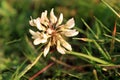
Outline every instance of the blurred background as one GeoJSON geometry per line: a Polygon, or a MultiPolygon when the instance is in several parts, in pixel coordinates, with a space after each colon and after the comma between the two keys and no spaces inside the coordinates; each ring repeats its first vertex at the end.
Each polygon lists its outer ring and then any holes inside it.
{"type": "MultiPolygon", "coordinates": [[[[13,70],[16,70],[16,69],[25,59],[30,54],[26,54],[31,48],[29,50],[29,48],[25,41],[26,35],[30,40],[30,35],[28,31],[31,27],[29,24],[30,16],[31,16],[34,18],[40,17],[42,12],[45,10],[48,10],[48,16],[51,9],[54,8],[55,15],[58,16],[59,16],[60,13],[63,13],[64,17],[64,21],[68,20],[68,19],[73,17],[75,19],[76,27],[77,28],[79,28],[84,31],[87,29],[81,20],[81,18],[85,20],[89,26],[94,27],[95,27],[96,23],[94,17],[95,17],[98,19],[106,26],[111,30],[113,30],[114,25],[117,20],[118,23],[118,19],[116,15],[104,4],[99,0],[0,0],[0,80],[2,79],[5,80],[9,80],[4,78],[10,76],[15,72],[13,70]],[[9,69],[14,69],[12,70],[9,69]]],[[[119,13],[120,13],[120,0],[105,0],[107,3],[119,13]]],[[[83,37],[85,36],[81,33],[77,36],[79,37],[83,37]]],[[[117,29],[117,31],[120,31],[120,29],[117,29]]],[[[31,59],[32,59],[32,57],[28,57],[31,59]]],[[[120,27],[120,24],[117,25],[120,27]]],[[[32,52],[31,55],[33,55],[32,52]]]]}

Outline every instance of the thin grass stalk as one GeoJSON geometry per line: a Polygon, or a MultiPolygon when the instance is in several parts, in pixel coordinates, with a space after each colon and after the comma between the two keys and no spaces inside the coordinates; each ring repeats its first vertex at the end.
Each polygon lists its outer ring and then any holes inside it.
{"type": "Polygon", "coordinates": [[[115,65],[111,63],[106,61],[99,58],[87,55],[83,53],[75,52],[71,51],[70,53],[68,50],[67,54],[75,55],[76,56],[89,59],[90,60],[92,60],[98,63],[109,66],[112,65],[110,66],[115,65]]]}
{"type": "Polygon", "coordinates": [[[111,60],[111,58],[109,54],[104,52],[104,51],[96,41],[94,41],[94,43],[100,52],[107,60],[111,60]]]}
{"type": "Polygon", "coordinates": [[[96,39],[98,39],[98,37],[93,31],[87,23],[82,19],[81,19],[85,26],[89,29],[96,39]]]}
{"type": "Polygon", "coordinates": [[[117,15],[119,19],[120,18],[120,14],[117,13],[108,3],[103,0],[100,0],[108,7],[109,7],[109,8],[115,15],[116,13],[116,17],[117,15]]]}
{"type": "Polygon", "coordinates": [[[41,57],[43,53],[44,52],[40,53],[33,63],[28,65],[18,76],[18,80],[19,79],[27,72],[36,64],[41,57]]]}

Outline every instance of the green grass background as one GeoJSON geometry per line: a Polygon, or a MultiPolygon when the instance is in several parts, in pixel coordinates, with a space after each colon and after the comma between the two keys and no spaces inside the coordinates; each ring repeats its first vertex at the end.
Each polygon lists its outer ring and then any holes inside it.
{"type": "Polygon", "coordinates": [[[109,79],[116,80],[120,80],[120,71],[119,67],[120,61],[120,0],[85,0],[0,0],[0,80],[28,80],[39,71],[46,67],[49,63],[54,62],[54,66],[53,64],[49,69],[45,71],[41,74],[34,78],[34,80],[111,80],[109,79]],[[54,9],[56,17],[57,15],[58,17],[60,13],[63,13],[64,17],[64,22],[66,22],[69,18],[73,17],[75,20],[75,28],[80,32],[79,35],[67,41],[72,45],[73,51],[74,52],[68,52],[68,54],[62,55],[60,54],[55,50],[49,54],[45,57],[41,56],[42,51],[43,49],[43,45],[35,46],[32,43],[31,36],[28,31],[28,30],[33,28],[29,25],[30,15],[34,18],[40,17],[42,12],[45,10],[48,10],[48,14],[53,7],[54,9]],[[58,60],[53,60],[53,58],[57,59],[58,60]],[[113,34],[113,31],[115,31],[115,34],[113,34]],[[116,26],[116,32],[115,29],[115,24],[116,26]],[[68,67],[68,65],[70,66],[72,67],[68,67]],[[77,67],[74,69],[72,68],[77,67]],[[103,69],[108,69],[106,70],[103,69]]]}

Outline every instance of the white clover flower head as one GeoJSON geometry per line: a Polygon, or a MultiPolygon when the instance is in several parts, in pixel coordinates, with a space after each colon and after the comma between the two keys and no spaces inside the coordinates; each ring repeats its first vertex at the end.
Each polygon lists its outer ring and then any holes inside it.
{"type": "Polygon", "coordinates": [[[31,34],[33,39],[34,39],[33,43],[34,45],[38,45],[42,43],[46,44],[44,51],[44,55],[45,57],[48,53],[50,49],[50,47],[55,45],[58,52],[62,54],[65,54],[66,51],[71,51],[72,49],[71,45],[63,38],[63,36],[68,37],[70,37],[78,35],[79,32],[72,28],[75,26],[75,22],[73,18],[69,19],[66,23],[67,24],[62,24],[63,20],[63,16],[62,12],[57,20],[57,18],[54,14],[54,9],[51,9],[50,14],[50,18],[48,19],[47,15],[47,11],[46,9],[43,13],[42,11],[41,17],[39,17],[35,19],[31,19],[29,22],[31,26],[34,26],[39,30],[36,32],[30,29],[29,31],[31,34]]]}

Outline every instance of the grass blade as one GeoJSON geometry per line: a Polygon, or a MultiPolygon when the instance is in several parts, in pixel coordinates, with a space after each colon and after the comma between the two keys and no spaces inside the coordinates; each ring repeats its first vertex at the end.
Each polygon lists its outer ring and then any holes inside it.
{"type": "Polygon", "coordinates": [[[95,41],[94,40],[94,44],[95,44],[97,48],[101,53],[107,60],[111,60],[111,58],[109,54],[104,52],[104,51],[99,44],[95,41]]]}
{"type": "Polygon", "coordinates": [[[93,31],[87,23],[82,19],[81,19],[85,26],[89,29],[96,39],[98,39],[98,37],[93,31]]]}
{"type": "Polygon", "coordinates": [[[73,52],[66,52],[69,54],[74,55],[80,57],[86,58],[96,62],[104,65],[110,65],[108,66],[112,65],[110,66],[115,65],[111,63],[103,60],[102,59],[91,56],[87,55],[83,53],[75,52],[71,51],[73,52]]]}
{"type": "Polygon", "coordinates": [[[28,71],[36,64],[42,55],[44,53],[40,53],[33,63],[28,65],[18,76],[18,80],[19,79],[28,71]]]}
{"type": "Polygon", "coordinates": [[[103,0],[100,0],[108,7],[120,18],[120,16],[110,5],[103,0]]]}

